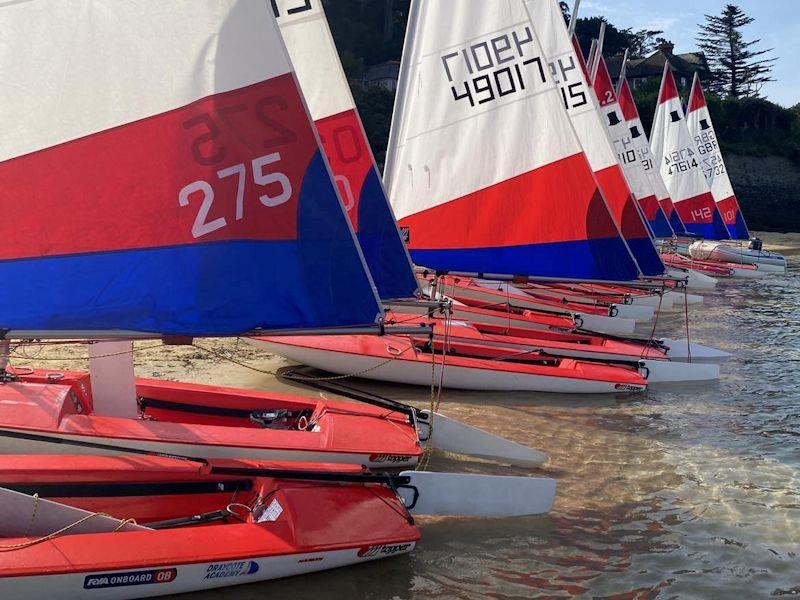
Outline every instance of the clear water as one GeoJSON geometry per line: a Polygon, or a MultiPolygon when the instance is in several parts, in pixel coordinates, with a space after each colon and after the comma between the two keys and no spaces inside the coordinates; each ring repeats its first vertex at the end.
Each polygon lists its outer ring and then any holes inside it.
{"type": "MultiPolygon", "coordinates": [[[[445,413],[547,451],[551,459],[542,473],[558,478],[558,500],[552,513],[544,517],[509,520],[422,520],[423,539],[413,555],[299,578],[194,595],[193,598],[349,598],[619,598],[756,598],[800,596],[800,390],[797,377],[800,372],[800,260],[795,260],[788,273],[764,280],[722,283],[691,316],[693,338],[736,354],[724,367],[719,385],[652,391],[637,397],[592,399],[526,394],[447,393],[445,413]]],[[[432,469],[510,474],[523,471],[436,456],[432,469]]],[[[404,400],[424,402],[425,392],[413,388],[383,387],[379,390],[404,400]]],[[[682,315],[674,314],[661,320],[661,334],[676,338],[684,330],[682,315]]]]}

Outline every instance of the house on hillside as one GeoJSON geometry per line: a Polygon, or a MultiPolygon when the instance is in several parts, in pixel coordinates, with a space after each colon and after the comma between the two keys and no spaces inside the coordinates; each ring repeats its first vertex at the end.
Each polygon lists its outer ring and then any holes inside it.
{"type": "MultiPolygon", "coordinates": [[[[690,86],[695,72],[699,74],[701,80],[707,80],[710,74],[710,70],[704,53],[698,52],[679,54],[674,54],[674,45],[670,43],[662,43],[654,53],[645,58],[635,58],[627,60],[626,77],[633,89],[652,79],[660,82],[666,60],[670,62],[678,85],[684,88],[690,86]]],[[[622,56],[616,56],[607,60],[608,67],[611,75],[615,82],[619,79],[622,61],[622,56]]]]}
{"type": "Polygon", "coordinates": [[[368,86],[379,86],[393,92],[396,91],[399,77],[400,61],[387,61],[368,67],[365,71],[362,80],[363,85],[368,86]]]}

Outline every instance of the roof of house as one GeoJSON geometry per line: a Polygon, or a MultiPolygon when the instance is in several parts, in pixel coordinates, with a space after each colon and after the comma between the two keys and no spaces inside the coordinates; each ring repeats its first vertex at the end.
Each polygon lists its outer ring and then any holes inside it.
{"type": "Polygon", "coordinates": [[[363,78],[366,82],[388,79],[399,79],[400,61],[387,61],[366,68],[363,78]]]}
{"type": "MultiPolygon", "coordinates": [[[[705,55],[701,52],[674,54],[672,45],[662,45],[657,51],[645,58],[636,58],[628,60],[626,72],[628,78],[660,77],[663,72],[665,62],[669,61],[673,71],[689,76],[696,72],[700,74],[701,79],[705,78],[710,71],[705,55]]],[[[615,56],[607,60],[608,67],[611,75],[615,80],[619,77],[622,61],[622,56],[615,56]]]]}

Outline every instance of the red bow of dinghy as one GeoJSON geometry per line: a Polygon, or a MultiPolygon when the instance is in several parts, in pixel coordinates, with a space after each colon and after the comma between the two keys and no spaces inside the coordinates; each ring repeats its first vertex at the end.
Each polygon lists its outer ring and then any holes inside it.
{"type": "MultiPolygon", "coordinates": [[[[409,552],[420,537],[397,496],[386,486],[367,484],[328,484],[260,476],[203,474],[197,464],[147,457],[40,456],[0,457],[0,514],[20,499],[20,494],[39,494],[41,500],[35,516],[4,513],[0,519],[0,545],[26,545],[13,551],[0,553],[0,593],[4,598],[75,597],[112,591],[120,598],[175,594],[311,572],[409,552]],[[101,511],[118,519],[133,519],[146,530],[68,534],[37,543],[37,536],[24,537],[26,528],[38,532],[53,516],[45,500],[55,501],[77,509],[101,511]]],[[[357,467],[273,463],[256,465],[260,469],[275,468],[362,473],[357,467]]],[[[238,462],[225,464],[245,471],[255,465],[238,462]]]]}

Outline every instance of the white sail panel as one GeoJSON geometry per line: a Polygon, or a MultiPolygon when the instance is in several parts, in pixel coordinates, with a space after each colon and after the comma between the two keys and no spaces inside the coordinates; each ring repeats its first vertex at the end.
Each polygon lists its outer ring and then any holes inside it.
{"type": "Polygon", "coordinates": [[[412,2],[385,175],[389,194],[401,226],[407,228],[411,257],[420,265],[449,270],[502,274],[599,278],[635,278],[636,269],[604,204],[580,144],[561,105],[561,98],[524,5],[520,0],[455,0],[446,2],[412,2]],[[599,246],[607,246],[605,260],[599,246]]]}
{"type": "Polygon", "coordinates": [[[750,235],[742,215],[722,154],[698,74],[695,73],[687,114],[687,123],[689,130],[695,141],[703,170],[715,201],[732,239],[749,239],[750,235]]]}
{"type": "Polygon", "coordinates": [[[637,207],[634,197],[618,161],[615,149],[604,123],[605,118],[613,119],[615,125],[621,122],[620,114],[608,114],[589,83],[589,76],[570,36],[558,0],[525,0],[526,8],[540,40],[552,74],[559,88],[563,107],[566,111],[585,152],[605,200],[642,273],[649,276],[656,276],[664,273],[664,268],[637,207]]]}
{"type": "Polygon", "coordinates": [[[194,0],[172,0],[158,4],[157,10],[143,10],[138,2],[97,2],[90,0],[59,2],[35,0],[0,5],[0,62],[3,66],[3,77],[0,81],[0,120],[3,124],[3,134],[0,138],[0,161],[41,149],[170,110],[208,96],[241,88],[291,71],[280,37],[269,33],[277,27],[263,7],[263,0],[221,0],[210,3],[199,12],[194,0]],[[22,19],[33,25],[23,28],[16,26],[22,19]],[[236,36],[220,32],[220,23],[223,30],[236,31],[236,36]],[[109,102],[106,93],[113,93],[114,102],[109,102]]]}
{"type": "Polygon", "coordinates": [[[321,0],[273,0],[273,7],[297,77],[316,127],[344,204],[381,298],[386,299],[414,297],[418,291],[417,279],[393,215],[365,132],[330,30],[321,0]]]}
{"type": "Polygon", "coordinates": [[[725,239],[729,237],[715,204],[701,167],[697,148],[687,126],[681,101],[670,65],[666,63],[650,140],[652,152],[660,163],[660,172],[672,200],[688,232],[712,239],[725,239]]]}
{"type": "Polygon", "coordinates": [[[512,178],[565,157],[581,153],[581,148],[573,135],[564,135],[564,124],[546,117],[557,111],[559,100],[551,81],[544,77],[546,66],[522,5],[514,1],[500,0],[485,8],[480,0],[460,0],[455,7],[451,2],[424,2],[419,4],[418,22],[425,24],[415,42],[411,82],[417,92],[408,94],[409,103],[403,112],[414,116],[404,120],[394,161],[387,164],[385,176],[390,196],[398,219],[512,178]],[[449,19],[456,10],[481,13],[482,19],[459,19],[450,26],[449,19]],[[534,132],[548,143],[520,143],[520,130],[534,132]],[[485,158],[494,154],[503,156],[502,166],[485,158]],[[477,84],[473,83],[475,75],[487,73],[477,84]]]}
{"type": "MultiPolygon", "coordinates": [[[[626,144],[624,151],[628,154],[632,150],[638,160],[639,172],[646,177],[655,200],[654,205],[649,199],[639,200],[644,212],[656,237],[668,237],[674,233],[686,233],[683,225],[673,206],[667,190],[659,171],[659,165],[652,154],[647,136],[642,124],[636,103],[627,81],[623,79],[619,85],[618,99],[630,136],[630,150],[626,144]]],[[[625,160],[633,157],[628,155],[625,160]]]]}

